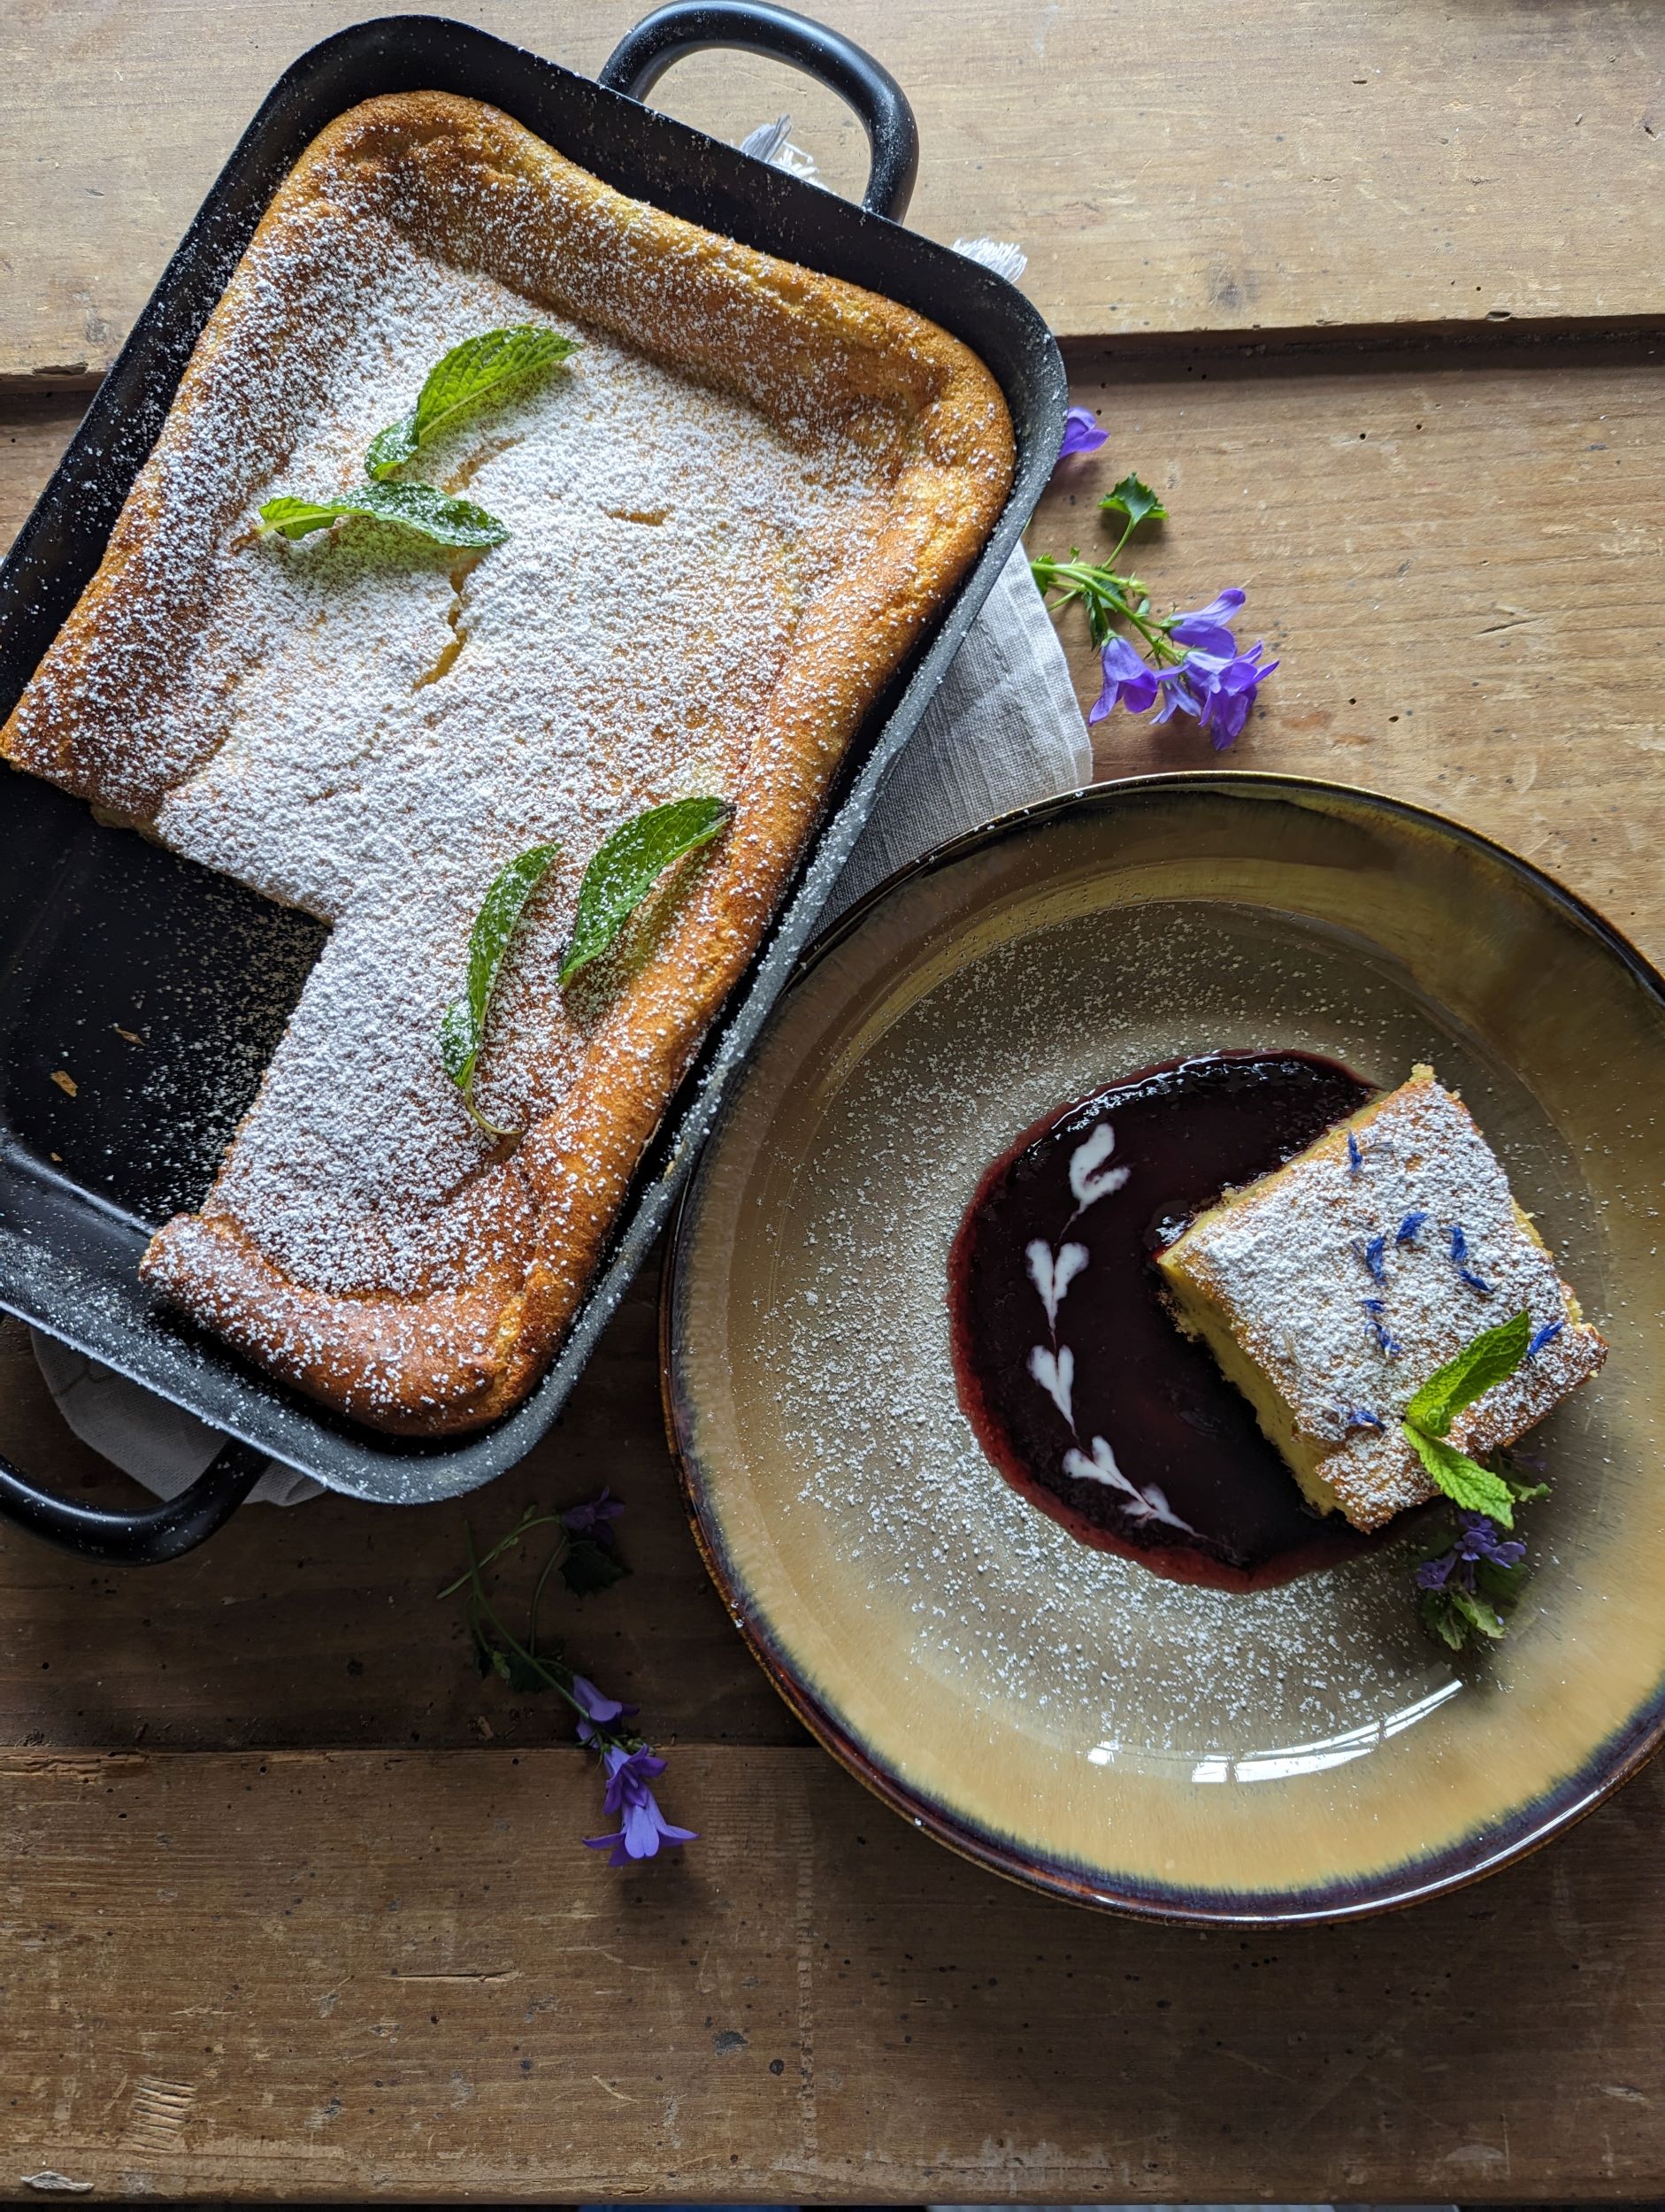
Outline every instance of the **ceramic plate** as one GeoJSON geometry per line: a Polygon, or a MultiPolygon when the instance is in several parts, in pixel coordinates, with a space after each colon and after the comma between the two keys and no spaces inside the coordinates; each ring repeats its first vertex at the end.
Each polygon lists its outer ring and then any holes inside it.
{"type": "Polygon", "coordinates": [[[1438,817],[1340,787],[1238,773],[1130,780],[1007,818],[895,879],[824,944],[777,1011],[690,1188],[665,1279],[667,1412],[702,1545],[732,1613],[789,1702],[838,1757],[897,1809],[969,1856],[1070,1898],[1170,1916],[1263,1922],[1343,1917],[1420,1898],[1495,1868],[1570,1823],[1640,1763],[1665,1728],[1665,1532],[1657,1448],[1661,1394],[1658,1114],[1665,1096],[1665,985],[1592,912],[1523,862],[1438,817]],[[1605,1371],[1534,1434],[1554,1492],[1530,1515],[1536,1576],[1501,1648],[1460,1660],[1424,1639],[1409,1594],[1416,1537],[1256,1595],[1186,1586],[1078,1543],[1013,1491],[984,1457],[955,1400],[945,1295],[948,1246],[984,1167],[1048,1109],[1148,1064],[1210,1049],[1292,1048],[1332,1056],[1385,1087],[1425,1059],[1464,1096],[1613,1349],[1605,1371]]]}

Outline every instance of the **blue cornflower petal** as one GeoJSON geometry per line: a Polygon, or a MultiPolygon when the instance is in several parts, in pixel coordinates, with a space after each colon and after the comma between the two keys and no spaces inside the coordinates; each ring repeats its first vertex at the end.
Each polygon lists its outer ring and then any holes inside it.
{"type": "Polygon", "coordinates": [[[1565,1325],[1563,1320],[1558,1318],[1545,1325],[1535,1333],[1530,1340],[1525,1356],[1528,1360],[1531,1360],[1561,1333],[1565,1325]]]}
{"type": "Polygon", "coordinates": [[[1400,1222],[1395,1234],[1395,1243],[1399,1245],[1414,1244],[1419,1231],[1429,1217],[1425,1210],[1417,1210],[1408,1213],[1400,1222]]]}
{"type": "Polygon", "coordinates": [[[1355,1133],[1349,1129],[1347,1139],[1349,1175],[1357,1176],[1362,1171],[1363,1156],[1355,1133]]]}
{"type": "Polygon", "coordinates": [[[1386,1284],[1385,1255],[1385,1234],[1378,1234],[1366,1242],[1356,1243],[1354,1247],[1374,1280],[1380,1284],[1386,1284]]]}

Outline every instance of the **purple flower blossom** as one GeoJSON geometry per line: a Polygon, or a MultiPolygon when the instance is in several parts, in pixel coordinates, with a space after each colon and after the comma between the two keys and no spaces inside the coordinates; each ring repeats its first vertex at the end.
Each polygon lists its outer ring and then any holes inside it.
{"type": "Polygon", "coordinates": [[[577,1732],[580,1740],[587,1744],[596,1738],[600,1732],[619,1718],[634,1715],[639,1708],[611,1698],[602,1692],[587,1678],[575,1673],[572,1678],[572,1695],[581,1711],[577,1732]]]}
{"type": "Polygon", "coordinates": [[[1458,1540],[1450,1551],[1419,1566],[1415,1576],[1417,1586],[1432,1592],[1447,1588],[1454,1577],[1463,1589],[1471,1593],[1476,1589],[1476,1564],[1484,1559],[1504,1570],[1516,1567],[1523,1558],[1526,1548],[1523,1540],[1502,1540],[1497,1524],[1478,1511],[1464,1510],[1458,1514],[1458,1540]]]}
{"type": "Polygon", "coordinates": [[[609,1863],[615,1866],[656,1855],[662,1844],[679,1844],[697,1839],[697,1832],[668,1823],[648,1785],[664,1771],[665,1763],[644,1745],[633,1750],[610,1744],[602,1754],[607,1778],[603,1809],[621,1822],[617,1832],[585,1839],[587,1847],[610,1850],[609,1863]]]}
{"type": "Polygon", "coordinates": [[[1378,1348],[1389,1358],[1400,1356],[1403,1348],[1392,1334],[1381,1318],[1385,1302],[1379,1298],[1365,1297],[1359,1302],[1369,1317],[1378,1348]]]}
{"type": "Polygon", "coordinates": [[[1228,749],[1240,733],[1260,685],[1279,664],[1260,662],[1264,642],[1259,640],[1247,653],[1220,654],[1193,649],[1179,669],[1164,672],[1162,680],[1168,695],[1156,722],[1166,722],[1176,710],[1196,716],[1217,751],[1228,749]]]}
{"type": "Polygon", "coordinates": [[[1109,434],[1097,422],[1091,411],[1083,408],[1072,407],[1068,410],[1058,457],[1062,460],[1075,455],[1096,451],[1107,442],[1109,434]]]}
{"type": "Polygon", "coordinates": [[[1400,1245],[1414,1245],[1420,1230],[1429,1217],[1425,1210],[1418,1210],[1407,1213],[1400,1224],[1395,1234],[1395,1244],[1400,1245]]]}
{"type": "Polygon", "coordinates": [[[1557,1318],[1545,1325],[1535,1333],[1530,1341],[1524,1356],[1528,1360],[1532,1360],[1561,1333],[1564,1327],[1563,1320],[1557,1318]]]}
{"type": "Polygon", "coordinates": [[[604,1487],[596,1498],[564,1510],[559,1517],[564,1526],[572,1533],[588,1536],[605,1548],[612,1549],[615,1539],[610,1524],[623,1514],[624,1502],[611,1498],[610,1487],[604,1487]]]}
{"type": "Polygon", "coordinates": [[[1239,588],[1226,588],[1207,607],[1177,615],[1166,626],[1170,635],[1179,643],[1210,655],[1230,658],[1237,654],[1236,638],[1225,624],[1245,604],[1247,593],[1239,588]]]}
{"type": "Polygon", "coordinates": [[[1368,1409],[1355,1406],[1342,1409],[1341,1419],[1346,1429],[1362,1428],[1381,1431],[1385,1427],[1381,1417],[1368,1409]]]}
{"type": "Polygon", "coordinates": [[[1089,724],[1101,721],[1119,704],[1133,713],[1143,712],[1155,703],[1162,680],[1124,636],[1111,635],[1101,650],[1104,687],[1087,714],[1089,724]]]}
{"type": "Polygon", "coordinates": [[[1450,1256],[1458,1268],[1461,1279],[1466,1285],[1481,1295],[1492,1295],[1493,1286],[1485,1280],[1469,1264],[1469,1252],[1465,1233],[1459,1223],[1449,1224],[1450,1256]]]}
{"type": "Polygon", "coordinates": [[[1363,1155],[1355,1133],[1350,1129],[1347,1133],[1347,1141],[1349,1175],[1355,1177],[1362,1171],[1363,1155]]]}
{"type": "Polygon", "coordinates": [[[1367,1241],[1354,1246],[1373,1279],[1379,1284],[1386,1284],[1385,1255],[1385,1234],[1378,1234],[1367,1241]]]}

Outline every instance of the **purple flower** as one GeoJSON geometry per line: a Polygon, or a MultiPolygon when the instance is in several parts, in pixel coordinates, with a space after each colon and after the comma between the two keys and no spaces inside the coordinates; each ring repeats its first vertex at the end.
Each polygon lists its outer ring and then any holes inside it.
{"type": "Polygon", "coordinates": [[[1075,455],[1096,451],[1107,442],[1109,434],[1097,422],[1091,411],[1084,408],[1071,407],[1067,411],[1058,458],[1062,460],[1075,455]]]}
{"type": "Polygon", "coordinates": [[[1090,724],[1103,720],[1118,703],[1134,714],[1144,712],[1155,700],[1162,680],[1125,639],[1115,634],[1103,644],[1101,656],[1104,683],[1100,695],[1089,711],[1087,718],[1090,724]]]}
{"type": "Polygon", "coordinates": [[[1178,671],[1165,672],[1162,681],[1170,687],[1168,699],[1156,721],[1166,722],[1177,710],[1196,716],[1217,751],[1228,749],[1240,733],[1259,687],[1279,664],[1260,660],[1264,641],[1258,641],[1247,653],[1239,654],[1233,646],[1229,655],[1193,649],[1178,671]]]}
{"type": "Polygon", "coordinates": [[[573,1674],[571,1692],[582,1714],[576,1731],[581,1742],[589,1743],[604,1729],[621,1717],[633,1716],[639,1709],[607,1696],[585,1677],[573,1674]]]}
{"type": "Polygon", "coordinates": [[[1523,1540],[1502,1540],[1497,1525],[1489,1517],[1471,1509],[1458,1513],[1459,1532],[1456,1543],[1450,1551],[1419,1566],[1415,1578],[1418,1586],[1428,1591],[1447,1588],[1454,1576],[1462,1588],[1472,1593],[1476,1586],[1476,1563],[1485,1560],[1504,1570],[1516,1567],[1523,1558],[1526,1548],[1523,1540]]]}
{"type": "Polygon", "coordinates": [[[1237,654],[1236,639],[1225,623],[1245,604],[1247,594],[1239,588],[1226,588],[1208,607],[1178,614],[1167,624],[1169,634],[1179,643],[1209,654],[1230,658],[1237,654]]]}
{"type": "Polygon", "coordinates": [[[610,1524],[623,1514],[624,1502],[611,1498],[610,1487],[604,1487],[596,1498],[564,1510],[559,1517],[564,1526],[572,1533],[589,1536],[606,1549],[613,1548],[614,1538],[610,1524]]]}
{"type": "Polygon", "coordinates": [[[1564,1322],[1558,1318],[1545,1325],[1535,1333],[1530,1340],[1525,1356],[1526,1359],[1532,1360],[1563,1331],[1564,1322]]]}
{"type": "Polygon", "coordinates": [[[1480,1294],[1491,1296],[1494,1288],[1469,1264],[1469,1253],[1465,1233],[1460,1224],[1454,1223],[1449,1225],[1450,1257],[1458,1267],[1462,1281],[1480,1294]]]}
{"type": "Polygon", "coordinates": [[[605,1812],[621,1820],[618,1832],[585,1839],[587,1848],[608,1849],[613,1867],[656,1855],[663,1843],[679,1844],[697,1839],[697,1833],[667,1822],[648,1785],[664,1771],[665,1763],[645,1746],[631,1752],[619,1746],[608,1746],[602,1755],[608,1778],[603,1799],[605,1812]]]}
{"type": "Polygon", "coordinates": [[[1395,1234],[1395,1242],[1399,1245],[1414,1244],[1420,1229],[1428,1218],[1427,1210],[1418,1210],[1408,1213],[1400,1222],[1395,1234]]]}
{"type": "Polygon", "coordinates": [[[1389,1331],[1382,1318],[1385,1302],[1378,1298],[1364,1297],[1360,1302],[1369,1318],[1378,1348],[1388,1358],[1400,1356],[1403,1348],[1389,1331]]]}

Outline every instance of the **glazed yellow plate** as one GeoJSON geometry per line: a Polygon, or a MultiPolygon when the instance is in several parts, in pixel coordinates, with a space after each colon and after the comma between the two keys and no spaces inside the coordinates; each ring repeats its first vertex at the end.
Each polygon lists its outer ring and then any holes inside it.
{"type": "Polygon", "coordinates": [[[962,1852],[1067,1897],[1163,1916],[1264,1922],[1344,1917],[1424,1896],[1495,1868],[1573,1821],[1641,1762],[1665,1728],[1665,1494],[1660,1471],[1660,1113],[1665,1110],[1665,985],[1589,910],[1518,859],[1437,817],[1343,787],[1237,773],[1140,779],[1008,818],[898,878],[827,940],[779,1008],[689,1189],[665,1285],[665,1388],[672,1435],[706,1556],[734,1617],[786,1699],[829,1747],[894,1807],[962,1852]],[[1455,1659],[1419,1629],[1410,1586],[1416,1538],[1257,1595],[1185,1586],[1081,1544],[1026,1502],[987,1463],[956,1402],[945,1278],[949,1244],[983,1169],[1046,1110],[1148,1064],[1210,1049],[1298,1048],[1334,1056],[1385,1087],[1425,1060],[1462,1094],[1612,1348],[1605,1371],[1534,1433],[1554,1493],[1530,1512],[1536,1575],[1501,1647],[1455,1659]]]}

